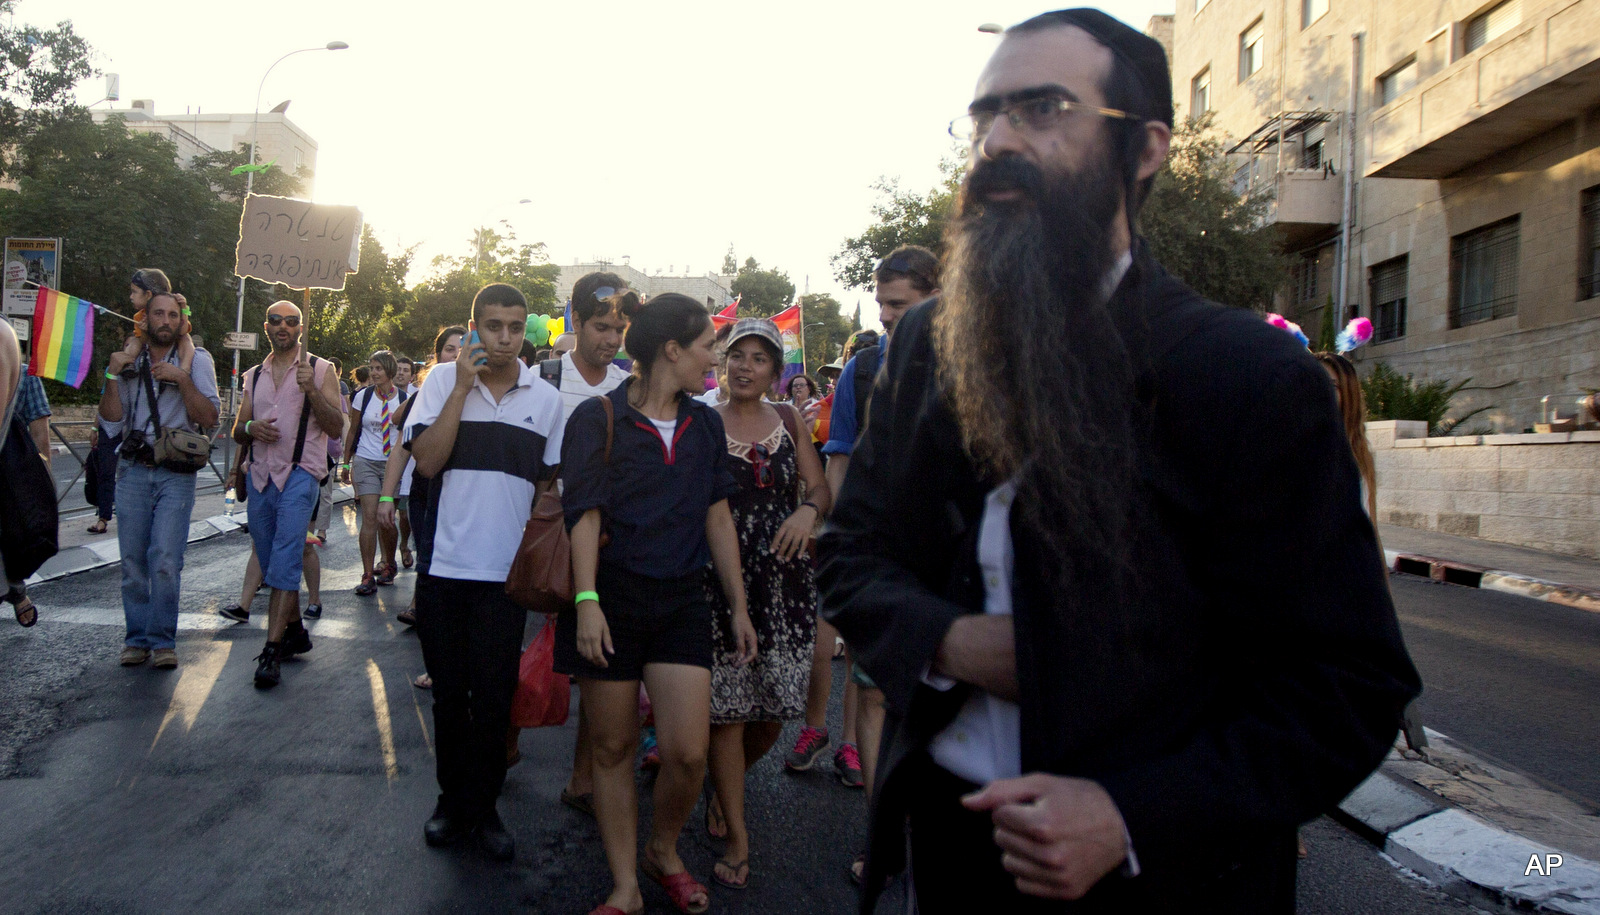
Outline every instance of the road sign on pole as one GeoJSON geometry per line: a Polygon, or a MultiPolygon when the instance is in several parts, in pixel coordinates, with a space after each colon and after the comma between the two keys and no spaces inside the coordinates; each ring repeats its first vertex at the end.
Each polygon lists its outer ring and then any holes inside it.
{"type": "Polygon", "coordinates": [[[227,332],[224,336],[223,347],[229,349],[255,351],[258,347],[258,334],[254,332],[227,332]]]}

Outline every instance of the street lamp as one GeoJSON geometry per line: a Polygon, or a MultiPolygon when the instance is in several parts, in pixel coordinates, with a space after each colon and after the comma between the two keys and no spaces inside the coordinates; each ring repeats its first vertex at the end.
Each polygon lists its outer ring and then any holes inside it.
{"type": "MultiPolygon", "coordinates": [[[[482,224],[485,218],[498,204],[489,206],[479,220],[479,225],[476,230],[475,237],[474,275],[478,274],[486,230],[482,224]]],[[[517,206],[533,202],[528,198],[523,198],[516,201],[517,206]]]]}
{"type": "MultiPolygon", "coordinates": [[[[255,165],[259,127],[259,114],[260,100],[266,79],[277,65],[290,56],[311,51],[337,51],[346,49],[350,46],[342,41],[332,41],[323,46],[300,49],[287,53],[273,62],[264,74],[258,87],[252,124],[249,165],[255,165]]],[[[242,331],[242,316],[245,293],[246,279],[240,275],[237,296],[235,333],[242,331]]],[[[233,376],[231,387],[232,408],[237,409],[240,359],[240,350],[234,349],[233,376]]],[[[254,171],[247,172],[245,200],[241,204],[246,204],[253,189],[254,171]]]]}

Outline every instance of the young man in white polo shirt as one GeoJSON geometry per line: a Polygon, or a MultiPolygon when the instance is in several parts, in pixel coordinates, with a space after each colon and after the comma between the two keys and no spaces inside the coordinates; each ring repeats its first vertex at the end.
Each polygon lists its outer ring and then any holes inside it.
{"type": "Polygon", "coordinates": [[[438,501],[429,515],[434,545],[429,573],[417,582],[418,634],[433,687],[437,776],[441,789],[439,803],[424,829],[429,845],[449,844],[475,832],[486,853],[505,862],[514,858],[514,842],[495,809],[506,771],[505,742],[516,685],[526,612],[504,594],[504,584],[537,492],[547,487],[559,463],[563,424],[561,396],[518,359],[528,308],[522,293],[507,284],[490,284],[473,298],[471,331],[455,363],[439,365],[429,374],[406,422],[405,435],[420,475],[439,480],[430,497],[438,501]]]}

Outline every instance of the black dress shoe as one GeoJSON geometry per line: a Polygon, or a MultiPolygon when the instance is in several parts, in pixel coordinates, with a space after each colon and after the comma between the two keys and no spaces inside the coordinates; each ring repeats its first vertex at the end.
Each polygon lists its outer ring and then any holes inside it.
{"type": "Polygon", "coordinates": [[[479,822],[477,833],[480,846],[489,857],[497,861],[508,862],[513,861],[515,854],[515,839],[506,828],[495,810],[491,809],[479,822]]]}
{"type": "Polygon", "coordinates": [[[471,821],[465,818],[449,815],[436,808],[433,817],[428,820],[424,828],[424,835],[426,844],[433,847],[447,846],[460,841],[472,832],[471,821]]]}

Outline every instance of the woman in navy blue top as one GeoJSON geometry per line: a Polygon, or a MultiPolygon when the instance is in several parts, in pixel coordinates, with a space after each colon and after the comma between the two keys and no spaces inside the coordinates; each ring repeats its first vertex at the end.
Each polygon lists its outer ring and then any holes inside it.
{"type": "Polygon", "coordinates": [[[706,564],[713,565],[727,601],[742,665],[756,657],[756,636],[747,609],[736,531],[727,499],[739,489],[731,474],[723,424],[715,410],[691,399],[712,364],[713,331],[707,310],[692,298],[671,293],[622,307],[630,322],[624,346],[635,360],[635,376],[606,396],[613,412],[613,442],[609,463],[605,454],[607,419],[600,397],[577,406],[566,426],[562,451],[566,521],[571,533],[576,610],[557,616],[555,669],[579,679],[581,706],[594,746],[595,811],[615,884],[609,898],[590,915],[639,912],[643,907],[637,870],[659,882],[682,912],[704,912],[710,904],[706,888],[687,874],[676,844],[703,784],[709,739],[713,620],[703,586],[706,564]],[[652,699],[662,765],[655,789],[652,831],[641,861],[637,856],[637,798],[632,765],[639,737],[637,700],[641,678],[652,699]],[[601,547],[602,529],[611,539],[601,547]]]}

